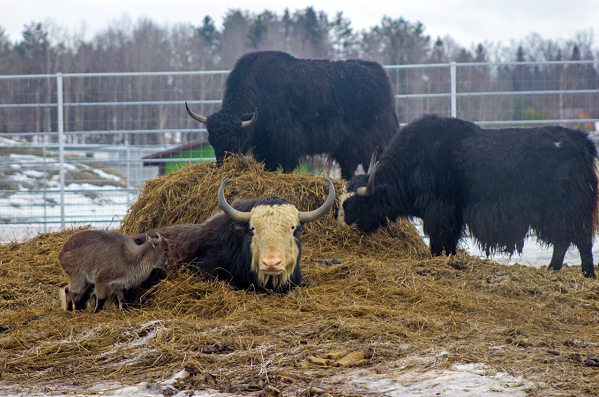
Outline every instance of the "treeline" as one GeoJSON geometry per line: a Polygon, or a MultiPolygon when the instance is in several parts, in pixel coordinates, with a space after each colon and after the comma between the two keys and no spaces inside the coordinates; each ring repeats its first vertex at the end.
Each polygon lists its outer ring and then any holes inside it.
{"type": "Polygon", "coordinates": [[[223,25],[219,27],[211,16],[206,16],[196,25],[184,24],[161,26],[146,18],[133,23],[125,19],[112,25],[89,40],[83,39],[77,34],[61,34],[62,28],[33,22],[25,26],[21,38],[11,43],[0,25],[0,74],[41,74],[50,73],[220,70],[230,69],[243,53],[259,50],[282,50],[301,58],[327,58],[332,59],[363,58],[377,61],[385,65],[422,64],[453,61],[462,62],[586,60],[599,59],[599,54],[595,48],[591,32],[582,31],[576,37],[562,40],[548,40],[534,34],[506,46],[496,43],[480,43],[472,48],[461,47],[449,36],[431,38],[422,23],[408,21],[401,17],[383,17],[379,25],[359,31],[352,27],[351,21],[340,12],[333,16],[310,7],[292,12],[287,10],[281,15],[268,11],[257,13],[241,10],[231,10],[225,15],[223,25]]]}
{"type": "MultiPolygon", "coordinates": [[[[76,34],[64,34],[59,27],[33,22],[24,27],[22,38],[11,43],[0,27],[0,75],[15,75],[69,73],[230,70],[241,55],[255,50],[282,50],[301,58],[327,58],[331,59],[364,58],[386,65],[433,64],[455,61],[461,64],[457,69],[457,92],[464,94],[457,99],[457,117],[475,121],[559,120],[578,118],[587,122],[576,127],[593,130],[595,119],[599,118],[599,58],[591,32],[581,32],[574,38],[554,41],[532,35],[503,47],[500,43],[480,43],[470,48],[461,47],[449,35],[431,39],[422,23],[386,16],[373,28],[357,31],[340,11],[333,18],[311,7],[291,13],[287,11],[280,15],[267,11],[258,14],[240,10],[228,11],[221,27],[208,15],[197,26],[186,24],[161,26],[149,20],[130,21],[123,19],[87,40],[76,34]],[[528,64],[523,61],[553,61],[590,60],[590,63],[528,64]],[[548,91],[543,95],[508,95],[517,91],[548,91]],[[516,61],[510,64],[465,64],[516,61]]],[[[184,143],[198,138],[198,124],[186,115],[180,101],[196,101],[193,108],[201,114],[211,114],[218,110],[226,75],[218,72],[202,74],[149,75],[71,76],[63,80],[64,126],[69,143],[98,143],[163,144],[184,143]]],[[[35,137],[37,132],[57,132],[57,78],[34,78],[0,79],[0,134],[9,134],[23,140],[49,139],[55,141],[56,137],[35,137]]],[[[387,68],[394,91],[398,96],[396,106],[400,122],[406,123],[425,113],[449,114],[450,71],[448,67],[387,68]]]]}

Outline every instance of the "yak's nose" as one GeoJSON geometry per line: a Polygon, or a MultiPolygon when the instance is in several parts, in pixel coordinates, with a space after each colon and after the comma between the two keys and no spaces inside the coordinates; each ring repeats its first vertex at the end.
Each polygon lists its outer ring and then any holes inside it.
{"type": "Polygon", "coordinates": [[[280,270],[282,262],[282,260],[280,256],[273,248],[268,248],[266,254],[261,257],[260,261],[263,269],[269,271],[280,270]]]}
{"type": "Polygon", "coordinates": [[[276,258],[271,258],[263,259],[261,262],[265,270],[277,270],[280,266],[282,262],[278,257],[274,257],[276,258]]]}

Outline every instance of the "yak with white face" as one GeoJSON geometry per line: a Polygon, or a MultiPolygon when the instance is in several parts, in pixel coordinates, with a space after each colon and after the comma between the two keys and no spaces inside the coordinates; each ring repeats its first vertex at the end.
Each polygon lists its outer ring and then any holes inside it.
{"type": "Polygon", "coordinates": [[[183,224],[164,227],[135,236],[134,240],[142,242],[145,234],[159,233],[169,240],[169,259],[173,264],[184,265],[208,277],[226,281],[237,289],[272,290],[279,292],[287,292],[302,282],[300,264],[301,246],[300,235],[303,224],[317,219],[325,215],[334,203],[335,193],[332,182],[328,178],[329,194],[324,204],[318,209],[307,212],[300,211],[285,199],[277,197],[243,200],[238,200],[229,206],[224,196],[225,179],[219,188],[218,201],[222,211],[200,224],[183,224]]]}

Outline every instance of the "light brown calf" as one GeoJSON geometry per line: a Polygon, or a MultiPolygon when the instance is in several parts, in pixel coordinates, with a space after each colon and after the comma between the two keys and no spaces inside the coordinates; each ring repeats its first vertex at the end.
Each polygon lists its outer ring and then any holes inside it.
{"type": "Polygon", "coordinates": [[[95,230],[87,230],[75,234],[68,239],[63,246],[58,256],[59,263],[68,277],[69,284],[65,289],[65,310],[83,310],[91,294],[95,290],[96,299],[95,312],[101,310],[107,298],[112,296],[116,298],[121,310],[125,304],[125,291],[130,289],[140,287],[157,269],[166,272],[168,249],[168,242],[159,234],[155,237],[146,236],[146,241],[139,245],[130,237],[121,233],[95,230]]]}

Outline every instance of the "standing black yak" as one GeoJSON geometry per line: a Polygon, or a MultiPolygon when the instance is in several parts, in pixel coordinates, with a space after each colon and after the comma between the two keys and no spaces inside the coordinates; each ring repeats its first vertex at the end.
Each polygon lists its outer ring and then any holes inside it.
{"type": "Polygon", "coordinates": [[[488,254],[495,251],[521,252],[524,239],[530,228],[542,243],[555,246],[549,267],[557,271],[561,268],[566,251],[571,244],[576,245],[580,252],[583,275],[595,278],[592,249],[598,214],[598,201],[597,149],[584,132],[556,126],[528,128],[482,129],[470,121],[429,115],[407,125],[394,137],[368,175],[357,175],[347,185],[348,193],[339,210],[339,220],[355,225],[367,233],[374,231],[400,216],[422,217],[424,231],[430,238],[432,255],[455,254],[458,242],[466,228],[488,254]]]}
{"type": "Polygon", "coordinates": [[[390,81],[384,69],[378,63],[362,60],[337,61],[297,59],[284,52],[266,51],[249,53],[239,59],[227,79],[221,110],[208,117],[197,115],[186,106],[189,115],[207,126],[209,143],[213,146],[218,164],[222,162],[226,152],[252,152],[257,161],[264,161],[266,169],[273,171],[280,165],[285,172],[291,172],[306,155],[325,154],[339,163],[343,177],[349,179],[358,165],[366,163],[375,147],[384,147],[399,128],[390,81]]]}
{"type": "Polygon", "coordinates": [[[224,196],[225,178],[218,192],[219,204],[223,211],[218,213],[201,224],[182,224],[162,227],[133,237],[138,243],[144,242],[145,235],[153,235],[158,233],[168,239],[169,249],[169,263],[176,265],[188,264],[190,268],[210,277],[226,281],[237,289],[272,290],[283,294],[301,283],[300,255],[301,251],[300,233],[304,223],[314,221],[327,213],[335,201],[335,191],[332,183],[328,178],[329,196],[320,208],[303,213],[286,200],[278,197],[243,200],[237,200],[231,206],[226,201],[224,196]]]}

